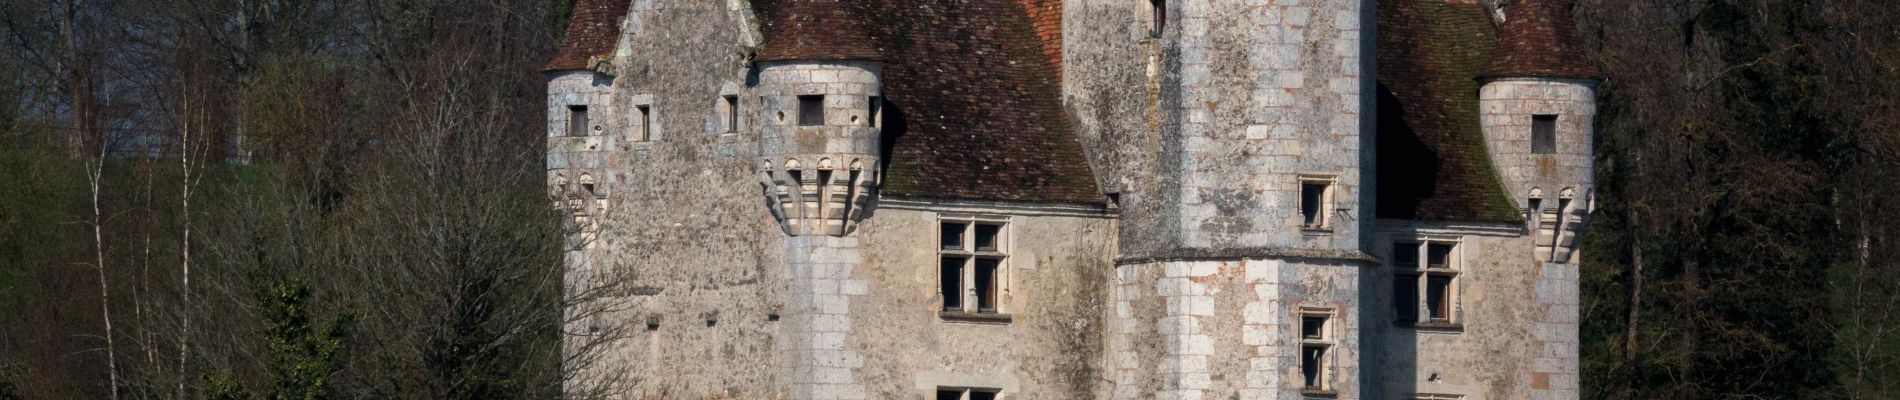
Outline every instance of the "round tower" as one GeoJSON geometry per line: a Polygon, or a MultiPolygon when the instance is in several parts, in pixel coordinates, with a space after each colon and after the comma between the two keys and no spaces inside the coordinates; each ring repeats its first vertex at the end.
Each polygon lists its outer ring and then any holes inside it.
{"type": "Polygon", "coordinates": [[[767,37],[758,56],[758,92],[761,98],[760,176],[773,212],[788,236],[822,235],[843,236],[851,232],[878,181],[880,131],[877,124],[880,95],[881,63],[850,3],[837,0],[801,0],[781,3],[775,17],[764,29],[767,37]]]}
{"type": "Polygon", "coordinates": [[[1568,263],[1591,204],[1594,174],[1592,141],[1598,73],[1578,42],[1575,25],[1565,0],[1517,0],[1505,6],[1497,44],[1481,76],[1480,108],[1488,150],[1505,186],[1523,212],[1531,230],[1538,233],[1538,257],[1549,262],[1568,263]]]}

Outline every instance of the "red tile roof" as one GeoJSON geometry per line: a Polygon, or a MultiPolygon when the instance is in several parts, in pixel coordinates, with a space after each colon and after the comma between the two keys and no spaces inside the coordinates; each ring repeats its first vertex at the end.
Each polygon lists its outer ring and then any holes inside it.
{"type": "Polygon", "coordinates": [[[1491,164],[1480,122],[1477,77],[1488,59],[1492,59],[1497,32],[1484,7],[1476,4],[1456,4],[1441,0],[1382,0],[1377,3],[1378,28],[1376,132],[1377,218],[1395,219],[1482,222],[1508,222],[1517,220],[1517,211],[1491,164]]]}
{"type": "Polygon", "coordinates": [[[592,68],[591,62],[596,59],[610,56],[618,42],[620,31],[620,21],[627,12],[630,0],[578,0],[575,4],[569,23],[556,56],[544,67],[544,71],[579,70],[592,68]]]}
{"type": "Polygon", "coordinates": [[[871,39],[864,28],[863,7],[868,4],[860,0],[779,0],[759,2],[763,24],[761,30],[766,38],[758,55],[759,61],[794,60],[874,60],[879,58],[878,52],[871,45],[871,39]]]}
{"type": "Polygon", "coordinates": [[[1582,50],[1575,23],[1566,0],[1515,0],[1504,8],[1505,21],[1500,29],[1497,50],[1493,52],[1482,76],[1487,78],[1510,77],[1599,78],[1597,70],[1582,50]]]}
{"type": "Polygon", "coordinates": [[[889,149],[883,193],[900,196],[1039,202],[1101,204],[1105,201],[1062,104],[1057,66],[1050,63],[1050,54],[1059,54],[1059,16],[1045,6],[1027,11],[1022,0],[865,0],[866,24],[887,61],[883,67],[883,92],[889,105],[885,110],[884,145],[889,149]]]}

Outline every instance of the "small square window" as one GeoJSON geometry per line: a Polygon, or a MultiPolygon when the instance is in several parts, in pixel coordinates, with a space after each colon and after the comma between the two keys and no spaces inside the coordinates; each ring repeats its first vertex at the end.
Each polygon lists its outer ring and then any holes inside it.
{"type": "Polygon", "coordinates": [[[1416,269],[1418,265],[1420,243],[1411,243],[1401,242],[1394,244],[1392,254],[1392,262],[1395,267],[1400,268],[1416,269]]]}
{"type": "Polygon", "coordinates": [[[1301,325],[1302,331],[1302,339],[1311,340],[1325,340],[1325,326],[1327,321],[1327,317],[1323,315],[1309,315],[1302,316],[1302,321],[1301,325]]]}
{"type": "Polygon", "coordinates": [[[1557,115],[1534,115],[1532,121],[1532,138],[1531,145],[1533,154],[1552,154],[1556,152],[1556,139],[1555,141],[1557,115]]]}
{"type": "Polygon", "coordinates": [[[945,222],[940,224],[940,248],[947,250],[963,250],[963,236],[968,224],[966,223],[945,222]]]}
{"type": "Polygon", "coordinates": [[[1302,228],[1311,229],[1327,229],[1327,218],[1326,211],[1329,207],[1331,183],[1329,180],[1315,179],[1303,179],[1300,188],[1299,208],[1302,228]]]}
{"type": "Polygon", "coordinates": [[[591,124],[589,120],[588,111],[588,107],[584,105],[569,105],[568,109],[570,113],[567,136],[586,136],[590,135],[591,124]]]}
{"type": "Polygon", "coordinates": [[[798,122],[800,126],[819,126],[825,124],[824,95],[802,95],[797,97],[799,106],[799,120],[798,122]]]}
{"type": "Polygon", "coordinates": [[[725,132],[730,133],[738,132],[739,124],[739,110],[738,97],[734,95],[723,96],[725,108],[725,117],[726,127],[725,132]]]}
{"type": "Polygon", "coordinates": [[[1448,269],[1452,267],[1452,259],[1453,245],[1448,243],[1431,243],[1427,248],[1427,256],[1428,268],[1437,269],[1448,269]]]}
{"type": "Polygon", "coordinates": [[[999,248],[1000,225],[986,224],[976,224],[974,231],[974,239],[976,250],[981,251],[997,251],[999,248]]]}

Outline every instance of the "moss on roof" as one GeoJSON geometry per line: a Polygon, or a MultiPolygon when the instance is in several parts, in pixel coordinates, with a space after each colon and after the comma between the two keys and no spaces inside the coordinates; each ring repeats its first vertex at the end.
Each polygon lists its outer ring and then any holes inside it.
{"type": "Polygon", "coordinates": [[[1484,7],[1476,4],[1450,4],[1442,0],[1390,0],[1378,2],[1378,37],[1377,214],[1379,218],[1479,222],[1514,222],[1520,217],[1488,157],[1480,117],[1478,78],[1496,45],[1497,32],[1484,7]]]}

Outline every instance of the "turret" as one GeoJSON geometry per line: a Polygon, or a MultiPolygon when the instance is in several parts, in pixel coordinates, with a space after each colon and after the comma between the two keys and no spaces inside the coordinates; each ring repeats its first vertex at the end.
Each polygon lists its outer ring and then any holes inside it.
{"type": "Polygon", "coordinates": [[[1581,49],[1572,17],[1564,0],[1516,0],[1502,9],[1504,18],[1496,47],[1482,74],[1480,98],[1483,128],[1491,157],[1505,185],[1524,212],[1528,228],[1537,233],[1537,256],[1540,260],[1561,263],[1569,262],[1592,203],[1594,170],[1592,141],[1597,71],[1581,49]]]}
{"type": "Polygon", "coordinates": [[[628,2],[621,0],[580,0],[575,4],[573,16],[556,56],[543,69],[550,79],[548,90],[548,161],[550,193],[561,207],[571,212],[580,235],[571,238],[585,244],[591,244],[599,222],[595,217],[606,213],[609,190],[606,184],[602,154],[613,147],[611,93],[613,77],[610,73],[613,54],[620,35],[620,19],[626,12],[628,2]]]}
{"type": "Polygon", "coordinates": [[[837,0],[797,0],[784,2],[764,28],[767,36],[758,56],[758,93],[762,98],[759,172],[773,213],[788,236],[822,235],[843,236],[852,231],[878,182],[880,132],[877,121],[881,90],[881,63],[850,3],[837,0]]]}

